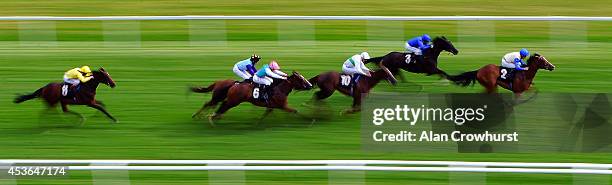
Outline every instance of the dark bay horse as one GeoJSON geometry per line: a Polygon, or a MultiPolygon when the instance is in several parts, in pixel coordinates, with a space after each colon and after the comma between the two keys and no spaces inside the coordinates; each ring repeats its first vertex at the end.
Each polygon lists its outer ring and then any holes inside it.
{"type": "Polygon", "coordinates": [[[269,87],[272,94],[267,101],[254,98],[254,91],[255,85],[251,83],[239,83],[233,80],[224,80],[218,81],[206,87],[191,87],[191,91],[201,93],[213,92],[212,99],[206,103],[195,113],[191,117],[195,117],[202,113],[206,109],[216,106],[221,101],[221,105],[216,112],[209,116],[209,121],[214,127],[214,120],[220,119],[223,114],[230,109],[244,102],[249,102],[254,105],[267,108],[261,119],[265,118],[270,113],[275,109],[281,109],[287,112],[293,113],[297,113],[297,110],[289,107],[287,102],[287,98],[289,94],[293,89],[298,90],[307,90],[312,88],[312,84],[308,81],[300,74],[294,71],[286,80],[275,80],[275,83],[269,87]]]}
{"type": "Polygon", "coordinates": [[[413,73],[424,73],[429,76],[429,75],[438,74],[444,78],[448,77],[447,73],[437,67],[439,54],[443,51],[447,51],[455,55],[459,52],[454,46],[451,41],[446,38],[447,37],[441,36],[443,37],[437,37],[433,39],[433,48],[430,49],[423,53],[424,58],[424,62],[418,62],[414,61],[416,56],[415,55],[411,55],[412,62],[408,63],[406,61],[406,57],[407,53],[397,52],[391,52],[384,56],[372,58],[366,61],[365,64],[370,62],[378,64],[382,63],[386,67],[395,75],[399,75],[400,79],[405,82],[404,76],[400,73],[399,68],[413,73]]]}
{"type": "Polygon", "coordinates": [[[19,103],[36,98],[42,98],[50,108],[55,107],[58,103],[61,105],[63,112],[75,115],[79,117],[82,123],[84,121],[84,117],[80,114],[69,110],[67,105],[86,105],[102,112],[107,116],[115,123],[118,121],[106,111],[103,103],[95,99],[96,91],[99,84],[102,83],[114,88],[116,85],[112,78],[104,68],[100,68],[99,71],[93,71],[93,78],[86,82],[80,84],[80,90],[72,98],[63,97],[61,94],[61,90],[63,83],[50,83],[30,94],[20,95],[15,98],[14,103],[19,103]]]}
{"type": "Polygon", "coordinates": [[[555,70],[555,66],[548,61],[545,57],[536,53],[527,60],[528,70],[515,72],[513,80],[510,84],[497,79],[500,77],[500,67],[493,64],[489,64],[477,70],[463,73],[456,76],[449,77],[449,80],[453,81],[456,85],[466,86],[474,84],[476,80],[485,88],[487,93],[496,93],[498,85],[513,92],[517,98],[524,92],[529,89],[539,69],[545,69],[551,71],[555,70]]]}
{"type": "Polygon", "coordinates": [[[318,86],[319,90],[313,96],[314,100],[319,101],[327,98],[333,94],[336,90],[348,96],[353,97],[353,102],[352,107],[343,113],[353,113],[361,111],[361,105],[362,97],[368,94],[370,90],[378,84],[381,80],[386,79],[395,85],[396,80],[392,74],[385,67],[381,66],[381,68],[371,73],[371,76],[360,76],[360,78],[357,82],[353,84],[352,88],[347,88],[340,85],[341,74],[335,71],[327,72],[321,74],[314,77],[309,80],[312,84],[318,86]]]}

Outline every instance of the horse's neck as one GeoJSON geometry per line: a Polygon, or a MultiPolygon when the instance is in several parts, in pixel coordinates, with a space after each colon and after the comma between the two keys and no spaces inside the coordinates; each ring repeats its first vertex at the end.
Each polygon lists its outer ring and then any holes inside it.
{"type": "Polygon", "coordinates": [[[526,78],[528,81],[532,81],[535,77],[536,73],[537,75],[538,68],[536,64],[535,66],[535,62],[530,62],[530,65],[528,65],[529,69],[527,70],[525,76],[526,74],[526,78]]]}
{"type": "Polygon", "coordinates": [[[94,79],[91,80],[82,84],[82,89],[85,90],[92,91],[90,92],[95,93],[97,88],[99,84],[99,82],[94,80],[94,79]]]}
{"type": "Polygon", "coordinates": [[[370,88],[372,88],[378,84],[384,77],[385,76],[385,72],[381,70],[373,72],[371,77],[363,76],[367,79],[365,80],[370,88]]]}
{"type": "Polygon", "coordinates": [[[522,83],[527,84],[531,84],[537,73],[538,69],[539,68],[535,65],[533,65],[531,64],[536,62],[530,62],[528,66],[529,68],[528,70],[524,71],[523,72],[525,78],[522,83]]]}
{"type": "Polygon", "coordinates": [[[431,49],[428,53],[429,54],[428,57],[432,59],[433,62],[437,61],[439,56],[443,50],[437,47],[435,47],[431,49]]]}
{"type": "Polygon", "coordinates": [[[277,90],[281,93],[287,95],[292,91],[293,87],[291,83],[287,80],[284,80],[277,85],[277,90]]]}

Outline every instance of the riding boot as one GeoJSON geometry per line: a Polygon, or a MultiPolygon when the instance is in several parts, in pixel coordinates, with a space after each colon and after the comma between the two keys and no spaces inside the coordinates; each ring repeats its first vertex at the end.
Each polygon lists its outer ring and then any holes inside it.
{"type": "Polygon", "coordinates": [[[424,60],[424,55],[416,55],[416,62],[422,64],[423,64],[425,59],[424,60]]]}
{"type": "Polygon", "coordinates": [[[514,80],[514,78],[516,70],[512,68],[508,68],[507,80],[512,81],[514,80]]]}
{"type": "Polygon", "coordinates": [[[261,95],[263,96],[264,100],[268,101],[268,90],[269,86],[267,85],[263,85],[263,88],[261,90],[261,95]]]}

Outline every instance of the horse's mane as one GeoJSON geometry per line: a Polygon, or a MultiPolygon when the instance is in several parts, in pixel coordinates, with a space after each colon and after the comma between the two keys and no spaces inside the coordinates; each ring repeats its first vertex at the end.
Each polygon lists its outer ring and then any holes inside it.
{"type": "Polygon", "coordinates": [[[534,53],[534,54],[530,56],[527,60],[527,63],[530,64],[537,58],[541,56],[539,53],[534,53]]]}

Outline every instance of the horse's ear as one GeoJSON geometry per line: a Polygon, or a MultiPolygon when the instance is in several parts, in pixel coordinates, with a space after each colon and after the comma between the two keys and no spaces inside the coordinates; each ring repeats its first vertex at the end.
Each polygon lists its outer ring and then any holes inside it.
{"type": "Polygon", "coordinates": [[[444,36],[441,37],[445,40],[449,40],[444,36]]]}
{"type": "Polygon", "coordinates": [[[101,72],[105,72],[105,70],[102,66],[99,70],[101,72]]]}
{"type": "Polygon", "coordinates": [[[293,74],[295,75],[298,74],[297,71],[293,70],[292,73],[293,74]]]}

